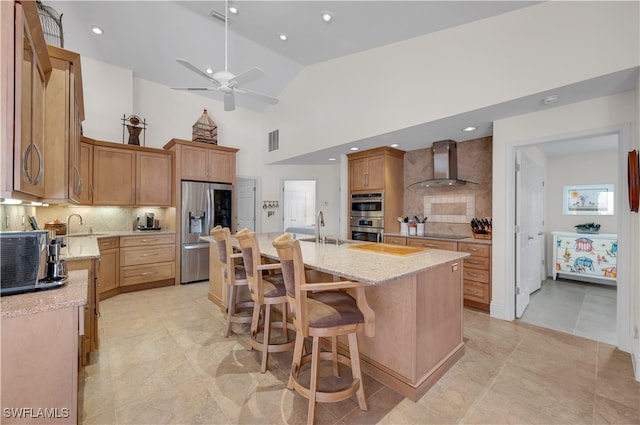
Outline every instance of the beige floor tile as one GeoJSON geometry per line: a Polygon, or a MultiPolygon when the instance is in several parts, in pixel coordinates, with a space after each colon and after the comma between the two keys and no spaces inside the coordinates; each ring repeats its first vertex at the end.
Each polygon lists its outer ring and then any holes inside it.
{"type": "MultiPolygon", "coordinates": [[[[249,350],[249,325],[234,324],[230,338],[223,337],[224,318],[220,308],[207,299],[208,282],[122,294],[101,302],[100,349],[92,355],[92,363],[81,372],[82,409],[81,422],[87,424],[296,424],[306,423],[308,400],[287,388],[292,352],[270,353],[268,373],[260,374],[260,352],[249,350]]],[[[369,410],[360,411],[354,399],[329,404],[317,403],[316,424],[556,424],[640,424],[640,383],[634,380],[630,355],[608,345],[518,322],[496,320],[481,312],[464,310],[466,354],[415,404],[369,377],[363,379],[369,410]]]]}

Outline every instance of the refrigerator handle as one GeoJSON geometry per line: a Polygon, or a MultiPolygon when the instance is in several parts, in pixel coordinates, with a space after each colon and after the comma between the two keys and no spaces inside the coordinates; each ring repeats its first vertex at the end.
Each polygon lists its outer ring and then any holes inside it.
{"type": "Polygon", "coordinates": [[[208,217],[207,216],[206,222],[207,226],[207,236],[211,235],[211,230],[215,225],[212,205],[213,203],[213,189],[207,189],[206,192],[207,205],[207,209],[206,213],[208,217]]]}

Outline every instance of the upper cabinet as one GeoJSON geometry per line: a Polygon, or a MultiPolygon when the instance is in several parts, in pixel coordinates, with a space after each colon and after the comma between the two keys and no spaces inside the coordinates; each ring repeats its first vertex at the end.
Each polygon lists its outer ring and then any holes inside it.
{"type": "Polygon", "coordinates": [[[235,181],[235,169],[237,149],[199,142],[194,142],[177,139],[173,139],[163,147],[166,149],[176,152],[176,158],[179,180],[188,180],[227,183],[233,184],[235,181]]]}
{"type": "Polygon", "coordinates": [[[384,221],[384,232],[398,231],[397,217],[402,215],[404,186],[403,188],[404,151],[388,147],[381,147],[346,155],[348,159],[349,181],[349,194],[373,192],[382,193],[384,197],[383,211],[384,221]]]}
{"type": "Polygon", "coordinates": [[[93,151],[92,158],[92,180],[88,182],[92,196],[93,205],[134,206],[146,206],[167,207],[173,205],[173,199],[174,153],[158,149],[96,141],[83,136],[81,147],[86,150],[89,145],[93,151]]]}
{"type": "Polygon", "coordinates": [[[31,2],[16,3],[2,1],[0,5],[0,16],[2,41],[2,76],[14,75],[13,79],[3,77],[1,81],[2,121],[2,155],[3,167],[1,187],[3,197],[42,198],[45,188],[44,172],[45,168],[45,85],[51,66],[35,3],[31,2]]]}
{"type": "Polygon", "coordinates": [[[49,45],[48,51],[53,67],[46,88],[45,121],[46,126],[45,135],[47,153],[45,157],[45,189],[44,198],[50,202],[61,202],[70,201],[74,203],[80,203],[89,189],[88,182],[82,180],[80,166],[80,134],[81,123],[84,119],[84,109],[80,55],[76,53],[49,45]]]}

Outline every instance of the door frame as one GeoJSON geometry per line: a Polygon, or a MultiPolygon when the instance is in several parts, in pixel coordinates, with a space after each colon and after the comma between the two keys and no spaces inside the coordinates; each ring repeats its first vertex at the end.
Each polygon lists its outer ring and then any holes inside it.
{"type": "MultiPolygon", "coordinates": [[[[618,269],[617,288],[617,315],[616,320],[617,348],[630,353],[632,345],[632,338],[630,314],[630,249],[631,245],[630,236],[630,213],[625,204],[627,179],[626,171],[627,163],[627,157],[626,152],[631,149],[631,133],[630,124],[619,126],[614,126],[587,131],[507,143],[506,147],[506,173],[510,176],[515,176],[516,152],[518,148],[544,143],[548,143],[580,138],[614,134],[618,136],[618,174],[616,183],[617,193],[615,203],[617,213],[619,255],[617,265],[618,269]]],[[[505,239],[505,277],[513,281],[505,283],[505,300],[503,312],[499,306],[495,306],[498,316],[511,321],[515,319],[515,216],[516,206],[515,202],[516,188],[515,179],[507,179],[506,184],[507,201],[506,208],[505,239]]]]}

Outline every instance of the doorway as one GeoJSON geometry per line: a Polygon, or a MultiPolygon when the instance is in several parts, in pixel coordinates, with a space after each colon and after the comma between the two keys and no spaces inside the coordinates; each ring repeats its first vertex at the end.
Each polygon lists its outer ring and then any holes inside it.
{"type": "MultiPolygon", "coordinates": [[[[626,290],[622,279],[622,291],[613,286],[561,278],[554,280],[549,277],[553,274],[552,247],[551,231],[573,232],[576,224],[591,222],[602,224],[605,233],[621,233],[621,222],[624,215],[619,202],[614,216],[581,216],[564,214],[562,210],[563,186],[575,184],[614,183],[619,186],[619,170],[618,133],[546,142],[519,148],[515,151],[516,163],[521,164],[520,172],[516,172],[516,185],[515,282],[515,315],[523,321],[544,327],[616,345],[618,341],[618,322],[626,314],[618,308],[626,290]],[[541,164],[543,177],[548,183],[545,189],[547,202],[537,200],[536,181],[538,174],[525,164],[532,161],[524,153],[532,148],[540,156],[536,161],[541,164]],[[531,215],[537,214],[539,202],[545,204],[541,230],[523,231],[531,215]],[[546,266],[542,273],[531,265],[531,259],[537,256],[536,244],[531,245],[538,233],[542,234],[542,257],[546,266]],[[542,285],[536,290],[531,286],[534,281],[541,281],[542,285]]],[[[624,196],[621,186],[615,196],[624,196]]]]}
{"type": "Polygon", "coordinates": [[[283,231],[299,234],[315,234],[316,190],[316,180],[284,180],[283,191],[283,231]]]}
{"type": "Polygon", "coordinates": [[[252,231],[256,231],[256,179],[250,178],[243,178],[239,177],[236,179],[237,205],[237,227],[236,231],[246,228],[252,231]]]}

